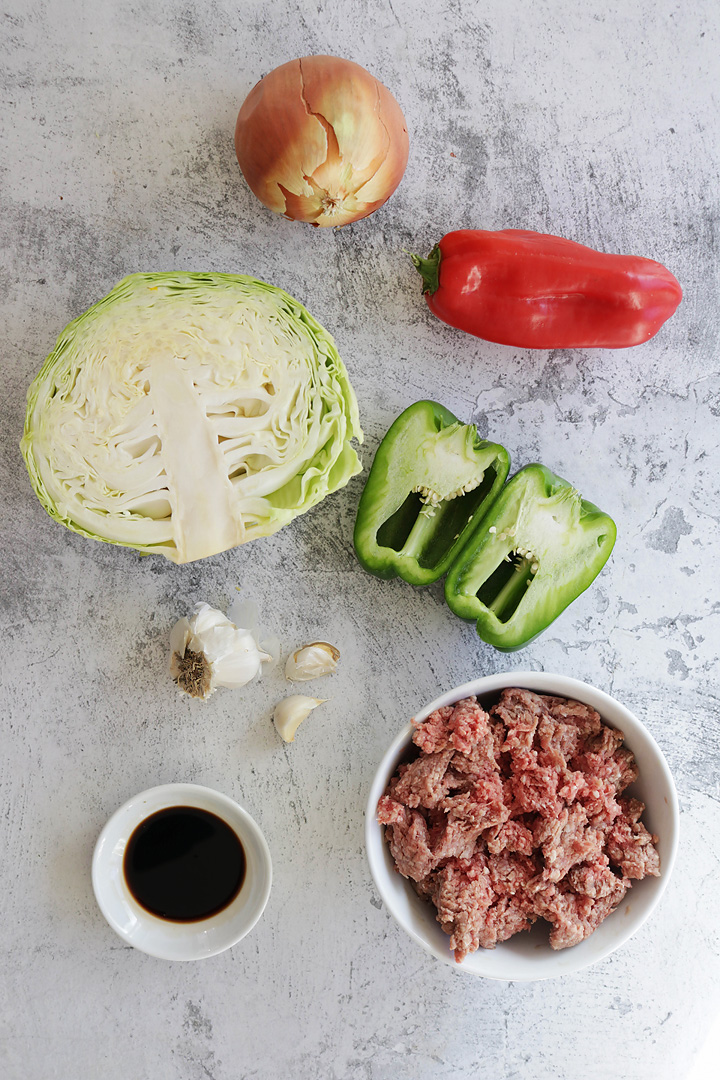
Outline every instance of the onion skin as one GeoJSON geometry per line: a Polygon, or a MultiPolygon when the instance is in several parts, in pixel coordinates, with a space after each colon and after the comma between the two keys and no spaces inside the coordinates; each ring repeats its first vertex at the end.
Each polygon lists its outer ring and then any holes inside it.
{"type": "Polygon", "coordinates": [[[341,226],[370,215],[386,201],[399,185],[407,165],[409,146],[407,129],[401,108],[389,90],[358,63],[331,56],[311,56],[290,61],[273,70],[253,88],[240,109],[235,132],[235,147],[240,167],[251,190],[266,207],[293,220],[309,222],[317,226],[341,226]]]}

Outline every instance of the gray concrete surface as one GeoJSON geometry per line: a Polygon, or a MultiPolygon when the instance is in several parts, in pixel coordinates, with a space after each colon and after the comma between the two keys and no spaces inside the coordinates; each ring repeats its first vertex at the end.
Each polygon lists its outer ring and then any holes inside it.
{"type": "Polygon", "coordinates": [[[245,0],[6,0],[0,12],[2,71],[0,253],[1,384],[2,869],[0,1074],[7,1080],[419,1080],[480,1077],[531,1080],[702,1078],[695,1063],[720,1012],[718,671],[719,635],[718,94],[719,9],[713,0],[616,2],[404,0],[267,4],[245,0]],[[423,591],[366,576],[354,558],[351,534],[362,477],[274,537],[184,568],[72,535],[48,519],[31,491],[18,450],[26,389],[62,327],[131,271],[208,268],[254,274],[295,294],[334,333],[359,397],[367,465],[392,418],[418,397],[434,397],[511,449],[515,466],[541,459],[615,516],[617,547],[601,578],[537,641],[517,655],[497,654],[448,611],[439,584],[423,591]],[[427,699],[480,673],[531,667],[577,676],[616,695],[643,719],[666,753],[680,793],[682,840],[676,872],[658,912],[622,950],[588,971],[553,983],[514,986],[472,979],[434,962],[395,926],[373,888],[363,852],[363,809],[371,776],[392,735],[427,699]],[[112,810],[142,788],[175,779],[209,784],[238,799],[260,822],[274,855],[275,881],[267,913],[249,938],[229,952],[198,964],[173,966],[123,946],[95,907],[89,872],[93,841],[112,810]],[[445,327],[427,313],[405,248],[425,252],[451,227],[512,227],[551,231],[600,248],[647,255],[668,264],[686,289],[682,308],[651,343],[628,351],[530,352],[486,344],[445,327]],[[283,60],[318,51],[345,55],[369,67],[399,97],[409,124],[411,151],[406,177],[392,200],[372,218],[334,233],[293,224],[264,210],[242,182],[231,142],[238,107],[256,80],[283,60]],[[220,692],[205,706],[180,699],[165,673],[168,628],[199,599],[225,607],[239,589],[252,596],[287,650],[321,636],[344,653],[328,702],[285,748],[270,725],[271,706],[286,690],[280,673],[239,693],[220,692]]]}

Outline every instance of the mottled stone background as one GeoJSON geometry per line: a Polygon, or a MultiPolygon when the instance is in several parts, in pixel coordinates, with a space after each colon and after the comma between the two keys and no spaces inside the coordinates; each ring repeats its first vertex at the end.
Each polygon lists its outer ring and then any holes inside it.
{"type": "Polygon", "coordinates": [[[715,1],[373,0],[264,3],[247,0],[6,0],[0,11],[2,69],[0,301],[3,339],[1,372],[2,610],[2,947],[0,1073],[6,1080],[318,1080],[670,1078],[711,1076],[694,1063],[720,1013],[718,710],[719,597],[718,143],[720,11],[715,1]],[[51,523],[32,494],[18,450],[27,387],[62,327],[130,271],[162,269],[242,270],[290,290],[335,334],[357,391],[366,435],[365,465],[395,414],[419,397],[436,398],[510,448],[516,466],[538,459],[568,478],[618,520],[618,545],[602,577],[535,644],[507,657],[487,647],[445,607],[440,584],[422,591],[368,577],[356,563],[350,538],[362,477],[274,537],[185,568],[84,540],[51,523]],[[512,668],[555,671],[584,679],[618,696],[646,723],[666,753],[680,792],[682,840],[675,876],[654,918],[621,951],[584,973],[548,984],[510,985],[469,978],[432,960],[396,927],[373,889],[363,850],[363,811],[371,775],[391,737],[423,702],[475,675],[512,668]],[[674,318],[651,343],[628,351],[525,352],[478,342],[431,318],[404,248],[425,252],[448,228],[530,227],[666,262],[685,286],[685,300],[674,318]],[[93,841],[110,813],[137,790],[176,779],[212,785],[240,800],[261,824],[272,850],[276,878],[267,912],[251,936],[229,952],[198,964],[165,964],[122,945],[95,907],[89,872],[93,841]],[[408,174],[390,203],[370,219],[336,233],[292,224],[264,210],[246,188],[234,158],[232,135],[238,106],[257,79],[284,60],[318,51],[345,55],[371,68],[402,102],[412,139],[408,174]],[[220,692],[206,705],[180,700],[165,673],[168,628],[199,599],[224,607],[240,587],[289,649],[319,636],[338,644],[344,657],[325,704],[286,748],[273,732],[270,710],[287,688],[279,672],[244,692],[220,692]]]}

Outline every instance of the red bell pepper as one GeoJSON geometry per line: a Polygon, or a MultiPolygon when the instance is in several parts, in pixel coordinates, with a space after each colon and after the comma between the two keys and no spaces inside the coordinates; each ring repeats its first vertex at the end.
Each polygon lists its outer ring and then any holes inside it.
{"type": "Polygon", "coordinates": [[[522,230],[511,229],[498,231],[460,230],[445,234],[426,259],[411,256],[423,279],[423,290],[430,310],[447,324],[486,340],[515,347],[545,349],[574,348],[624,348],[648,341],[674,312],[682,299],[682,289],[673,274],[658,262],[642,257],[607,254],[559,237],[522,230]]]}

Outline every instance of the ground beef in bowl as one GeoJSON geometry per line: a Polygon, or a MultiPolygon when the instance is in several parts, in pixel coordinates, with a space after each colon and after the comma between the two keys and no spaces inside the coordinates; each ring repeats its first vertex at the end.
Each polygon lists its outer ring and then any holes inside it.
{"type": "Polygon", "coordinates": [[[398,871],[434,906],[458,963],[477,948],[491,948],[542,918],[553,925],[548,943],[556,950],[584,941],[622,900],[634,880],[660,875],[656,841],[640,820],[645,804],[621,794],[638,776],[633,754],[623,746],[623,734],[603,723],[597,711],[577,701],[512,688],[505,690],[487,714],[474,696],[438,709],[416,726],[412,738],[420,753],[413,761],[399,766],[379,801],[377,813],[398,871]]]}

